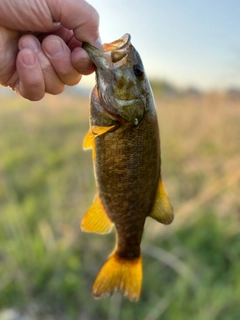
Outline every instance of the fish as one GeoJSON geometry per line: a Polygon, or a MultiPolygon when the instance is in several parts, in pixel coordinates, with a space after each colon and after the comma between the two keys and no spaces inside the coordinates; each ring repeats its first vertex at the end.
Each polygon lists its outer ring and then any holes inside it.
{"type": "Polygon", "coordinates": [[[90,128],[84,140],[83,149],[92,149],[92,155],[96,180],[97,194],[92,204],[82,219],[81,226],[82,231],[104,234],[109,233],[114,225],[116,232],[116,243],[115,248],[100,270],[92,287],[92,295],[96,298],[104,298],[119,290],[131,301],[137,301],[140,296],[142,284],[142,257],[140,247],[146,217],[151,217],[162,224],[169,225],[174,219],[173,209],[162,182],[161,173],[160,137],[156,110],[152,90],[139,54],[131,42],[131,36],[127,33],[119,39],[103,45],[103,50],[95,47],[88,43],[82,45],[95,65],[96,69],[96,84],[91,94],[90,101],[90,128]]]}

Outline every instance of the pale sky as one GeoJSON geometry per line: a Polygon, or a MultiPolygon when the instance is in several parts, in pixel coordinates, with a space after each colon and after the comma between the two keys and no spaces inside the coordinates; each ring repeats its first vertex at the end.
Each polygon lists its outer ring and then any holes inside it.
{"type": "MultiPolygon", "coordinates": [[[[149,77],[167,80],[180,87],[196,86],[202,89],[220,89],[232,86],[240,86],[240,0],[88,0],[97,10],[100,15],[100,34],[103,42],[110,42],[119,38],[125,33],[131,33],[132,42],[140,54],[149,77]]],[[[82,84],[89,82],[92,78],[87,77],[82,84]]]]}

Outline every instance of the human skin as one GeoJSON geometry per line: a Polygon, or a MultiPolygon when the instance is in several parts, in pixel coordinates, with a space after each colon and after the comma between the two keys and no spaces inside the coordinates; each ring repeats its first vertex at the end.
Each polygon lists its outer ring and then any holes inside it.
{"type": "Polygon", "coordinates": [[[23,97],[33,101],[41,100],[46,93],[55,94],[61,93],[64,89],[64,85],[76,85],[81,79],[82,75],[88,75],[94,71],[94,66],[86,52],[81,46],[82,42],[88,42],[96,46],[101,47],[101,42],[99,36],[99,16],[97,12],[90,4],[83,0],[0,0],[0,84],[4,86],[9,86],[23,97]]]}

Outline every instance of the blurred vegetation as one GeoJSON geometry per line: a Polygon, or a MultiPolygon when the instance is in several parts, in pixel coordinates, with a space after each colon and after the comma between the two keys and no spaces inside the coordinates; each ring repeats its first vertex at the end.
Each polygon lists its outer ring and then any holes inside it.
{"type": "Polygon", "coordinates": [[[49,320],[111,320],[137,319],[142,320],[194,319],[199,320],[238,320],[240,315],[239,297],[240,293],[240,236],[239,232],[240,204],[240,113],[239,102],[220,94],[156,99],[161,132],[163,172],[164,181],[174,207],[176,216],[174,223],[167,228],[148,218],[142,243],[144,270],[143,289],[139,302],[131,303],[118,292],[108,299],[95,300],[91,297],[90,289],[97,272],[114,246],[115,238],[114,233],[104,236],[82,233],[79,228],[80,220],[95,196],[95,184],[90,153],[82,151],[82,141],[88,129],[88,99],[64,95],[56,97],[48,96],[39,103],[31,103],[15,96],[1,98],[0,122],[0,311],[11,309],[26,315],[32,320],[44,319],[49,320]]]}

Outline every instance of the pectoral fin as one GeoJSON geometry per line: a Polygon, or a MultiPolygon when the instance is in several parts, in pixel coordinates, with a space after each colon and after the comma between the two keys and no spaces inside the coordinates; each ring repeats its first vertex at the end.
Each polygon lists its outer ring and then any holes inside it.
{"type": "Polygon", "coordinates": [[[83,145],[83,149],[85,150],[88,149],[93,148],[94,144],[94,138],[103,134],[111,130],[116,126],[114,125],[112,126],[92,126],[88,132],[84,139],[83,145]]]}
{"type": "Polygon", "coordinates": [[[91,130],[92,129],[90,129],[84,139],[83,144],[83,148],[84,150],[89,149],[91,149],[93,146],[94,135],[93,134],[91,130]]]}
{"type": "Polygon", "coordinates": [[[116,126],[114,125],[112,126],[92,126],[90,130],[88,132],[84,139],[83,146],[83,148],[84,150],[93,148],[92,158],[95,163],[96,156],[95,145],[94,140],[96,137],[101,135],[111,130],[116,126]]]}
{"type": "Polygon", "coordinates": [[[87,232],[102,233],[109,233],[111,230],[113,225],[106,212],[98,195],[97,195],[93,203],[87,212],[83,217],[82,219],[81,228],[82,230],[87,232]]]}
{"type": "Polygon", "coordinates": [[[166,193],[164,187],[162,180],[160,178],[158,187],[154,204],[151,212],[149,216],[150,216],[159,222],[165,224],[170,224],[173,220],[174,216],[173,211],[173,209],[166,193]]]}
{"type": "Polygon", "coordinates": [[[94,136],[95,137],[96,137],[105,133],[111,130],[116,126],[114,125],[110,126],[92,126],[91,129],[94,136]]]}

